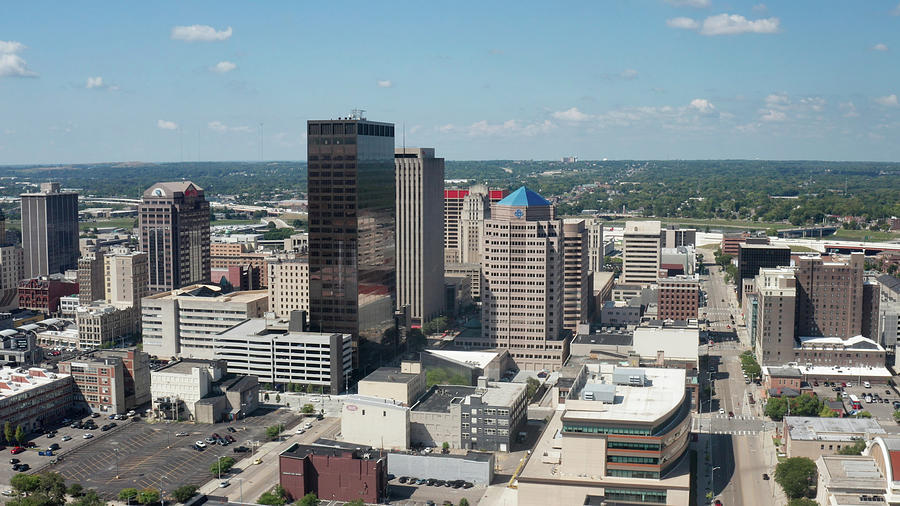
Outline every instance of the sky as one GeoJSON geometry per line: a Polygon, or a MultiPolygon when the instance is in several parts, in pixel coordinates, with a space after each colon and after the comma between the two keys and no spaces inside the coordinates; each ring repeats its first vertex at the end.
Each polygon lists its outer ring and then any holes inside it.
{"type": "Polygon", "coordinates": [[[7,2],[0,17],[0,164],[223,160],[306,160],[305,120],[336,118],[362,108],[369,119],[396,123],[397,146],[425,146],[450,160],[579,158],[584,159],[798,159],[900,161],[900,5],[896,0],[853,2],[786,0],[764,3],[717,0],[372,2],[330,1],[52,2],[7,2]]]}

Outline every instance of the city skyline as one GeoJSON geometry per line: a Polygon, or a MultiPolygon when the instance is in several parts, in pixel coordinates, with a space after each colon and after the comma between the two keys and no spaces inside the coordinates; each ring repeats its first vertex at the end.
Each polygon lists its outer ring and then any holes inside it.
{"type": "Polygon", "coordinates": [[[397,124],[396,145],[437,146],[447,159],[555,159],[572,154],[584,159],[694,159],[743,158],[900,161],[900,147],[891,141],[900,129],[897,52],[900,48],[900,4],[889,0],[817,10],[815,2],[734,5],[715,0],[569,3],[565,9],[541,4],[469,4],[447,9],[430,5],[393,5],[395,15],[368,4],[313,5],[267,4],[249,10],[230,3],[152,6],[101,4],[86,8],[58,4],[50,17],[33,3],[14,6],[0,30],[0,164],[207,160],[305,160],[305,121],[348,113],[354,106],[369,110],[369,116],[397,124]]]}

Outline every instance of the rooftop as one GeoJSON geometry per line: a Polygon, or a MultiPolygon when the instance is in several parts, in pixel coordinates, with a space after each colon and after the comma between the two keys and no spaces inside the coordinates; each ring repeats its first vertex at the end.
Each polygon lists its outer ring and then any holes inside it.
{"type": "Polygon", "coordinates": [[[471,351],[457,350],[436,350],[428,349],[426,352],[439,357],[462,363],[483,369],[501,353],[498,352],[471,351]]]}
{"type": "Polygon", "coordinates": [[[420,376],[415,374],[402,373],[400,368],[396,367],[380,367],[365,377],[362,381],[366,381],[388,383],[410,383],[420,376]]]}
{"type": "Polygon", "coordinates": [[[644,368],[626,368],[597,364],[587,364],[582,373],[586,375],[584,386],[572,389],[566,402],[566,409],[563,415],[566,419],[613,420],[626,420],[638,422],[652,422],[677,408],[684,401],[686,372],[682,369],[644,368]],[[612,403],[582,399],[582,390],[594,388],[590,385],[615,385],[615,394],[612,403]],[[615,384],[614,377],[624,375],[643,375],[643,385],[615,384]]]}
{"type": "Polygon", "coordinates": [[[191,189],[192,189],[202,193],[203,189],[190,181],[177,181],[175,182],[160,182],[155,184],[146,190],[143,194],[144,197],[161,197],[172,196],[176,193],[184,193],[191,189]]]}
{"type": "MultiPolygon", "coordinates": [[[[872,456],[866,456],[825,455],[820,457],[818,469],[827,475],[827,486],[831,489],[861,489],[884,490],[885,484],[885,478],[872,456]]],[[[852,502],[842,502],[839,504],[856,504],[852,502]]]]}
{"type": "Polygon", "coordinates": [[[60,380],[70,376],[66,374],[54,373],[41,368],[34,367],[30,368],[18,367],[20,368],[2,367],[0,370],[0,399],[5,399],[60,380]]]}
{"type": "Polygon", "coordinates": [[[838,418],[800,417],[788,416],[784,418],[784,423],[790,433],[791,439],[810,441],[820,440],[825,441],[848,441],[854,438],[863,437],[868,434],[883,434],[887,432],[874,420],[862,418],[838,418]]]}
{"type": "Polygon", "coordinates": [[[573,339],[572,344],[594,344],[600,346],[631,346],[633,342],[633,333],[626,331],[619,332],[606,332],[590,334],[582,334],[578,335],[573,339]]]}
{"type": "Polygon", "coordinates": [[[311,455],[316,455],[332,457],[340,457],[364,460],[376,460],[385,457],[386,454],[378,450],[367,448],[357,448],[353,449],[347,448],[342,445],[329,446],[316,444],[310,445],[295,443],[282,452],[279,456],[303,459],[311,455]]]}
{"type": "Polygon", "coordinates": [[[545,199],[540,195],[533,191],[529,190],[524,186],[514,191],[497,203],[496,205],[507,206],[527,207],[530,206],[551,206],[550,202],[545,199]]]}
{"type": "Polygon", "coordinates": [[[403,411],[409,410],[409,408],[393,400],[384,398],[369,396],[354,394],[343,397],[343,408],[352,411],[355,409],[350,406],[371,406],[376,408],[403,411]]]}
{"type": "Polygon", "coordinates": [[[450,408],[451,404],[459,404],[469,395],[475,393],[477,387],[466,386],[444,385],[437,385],[429,389],[423,397],[411,407],[412,411],[429,412],[450,412],[450,408]]]}
{"type": "Polygon", "coordinates": [[[187,300],[208,300],[217,303],[224,303],[228,302],[243,303],[252,302],[264,297],[268,297],[268,290],[238,291],[226,293],[222,293],[222,288],[218,285],[196,284],[167,292],[164,292],[148,296],[147,299],[166,299],[177,298],[182,301],[187,300]]]}
{"type": "Polygon", "coordinates": [[[855,349],[871,351],[885,351],[883,347],[876,342],[861,335],[859,335],[845,339],[841,337],[799,337],[802,346],[821,347],[833,347],[837,349],[855,349]]]}
{"type": "Polygon", "coordinates": [[[662,229],[660,221],[650,220],[646,220],[642,221],[626,221],[624,228],[624,235],[635,234],[642,234],[659,235],[662,229]]]}
{"type": "Polygon", "coordinates": [[[799,368],[793,367],[773,367],[769,366],[767,369],[769,377],[790,378],[799,378],[803,376],[799,368]]]}
{"type": "Polygon", "coordinates": [[[210,367],[218,367],[218,361],[212,360],[188,359],[180,359],[176,361],[151,372],[156,373],[189,374],[194,368],[203,367],[208,368],[210,367]]]}

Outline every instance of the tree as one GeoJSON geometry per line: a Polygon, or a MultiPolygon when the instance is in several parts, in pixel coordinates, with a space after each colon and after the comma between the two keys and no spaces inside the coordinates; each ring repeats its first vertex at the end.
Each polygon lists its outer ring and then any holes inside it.
{"type": "Polygon", "coordinates": [[[15,436],[15,432],[11,423],[11,422],[7,421],[4,425],[3,433],[4,433],[5,440],[8,444],[12,444],[15,436]]]}
{"type": "Polygon", "coordinates": [[[84,489],[82,485],[78,483],[73,483],[75,484],[70,485],[66,491],[68,495],[75,498],[80,497],[84,494],[84,489]]]}
{"type": "Polygon", "coordinates": [[[220,457],[211,465],[210,470],[211,474],[218,475],[222,473],[226,473],[234,466],[236,462],[234,458],[230,457],[220,457]]]}
{"type": "Polygon", "coordinates": [[[826,405],[823,405],[823,406],[818,416],[824,418],[837,417],[837,413],[832,409],[826,405]]]}
{"type": "Polygon", "coordinates": [[[315,413],[315,408],[312,404],[306,403],[308,404],[304,404],[301,408],[301,412],[305,415],[311,415],[315,413]]]}
{"type": "Polygon", "coordinates": [[[26,439],[26,434],[24,430],[21,426],[17,426],[15,430],[14,438],[20,446],[26,439]]]}
{"type": "Polygon", "coordinates": [[[344,506],[365,506],[365,504],[362,499],[355,499],[353,500],[345,503],[344,506]]]}
{"type": "Polygon", "coordinates": [[[38,491],[40,484],[40,478],[36,475],[31,475],[20,473],[12,476],[10,483],[14,490],[20,494],[26,495],[38,491]]]}
{"type": "Polygon", "coordinates": [[[288,495],[285,489],[279,485],[276,485],[273,489],[261,495],[257,501],[258,504],[274,506],[282,506],[288,502],[288,495]]]}
{"type": "Polygon", "coordinates": [[[146,505],[153,504],[159,502],[160,498],[160,493],[158,490],[151,488],[145,488],[139,492],[137,496],[137,500],[139,504],[146,505]]]}
{"type": "Polygon", "coordinates": [[[837,451],[837,454],[842,455],[861,455],[866,448],[866,444],[865,440],[861,439],[857,439],[853,445],[848,445],[843,447],[837,451]]]}
{"type": "Polygon", "coordinates": [[[187,501],[197,493],[198,487],[193,485],[184,485],[179,487],[172,491],[172,495],[175,500],[179,502],[183,503],[187,501]]]}
{"type": "Polygon", "coordinates": [[[138,496],[139,492],[136,488],[125,488],[120,491],[118,495],[118,499],[124,501],[128,504],[138,496]]]}
{"type": "Polygon", "coordinates": [[[857,418],[872,418],[872,414],[870,412],[863,410],[864,411],[860,411],[854,416],[857,418]]]}
{"type": "Polygon", "coordinates": [[[529,401],[534,396],[537,390],[540,386],[540,381],[533,377],[529,377],[526,381],[526,397],[529,401]]]}
{"type": "Polygon", "coordinates": [[[791,400],[791,414],[795,416],[816,416],[821,410],[821,401],[814,395],[807,393],[805,393],[791,400]]]}
{"type": "Polygon", "coordinates": [[[446,441],[442,443],[442,450],[446,452],[447,451],[450,449],[450,444],[446,441]]]}
{"type": "Polygon", "coordinates": [[[780,421],[788,411],[788,402],[786,398],[782,397],[773,397],[768,399],[765,409],[765,415],[776,421],[780,421]]]}
{"type": "Polygon", "coordinates": [[[900,410],[896,410],[893,415],[894,420],[899,423],[900,423],[900,410]]]}
{"type": "Polygon", "coordinates": [[[469,503],[466,498],[461,498],[459,502],[459,506],[469,506],[469,503]]]}
{"type": "Polygon", "coordinates": [[[423,325],[421,330],[425,335],[429,335],[443,332],[449,327],[450,321],[446,316],[440,316],[427,322],[423,325]]]}
{"type": "Polygon", "coordinates": [[[106,502],[98,495],[96,491],[92,489],[88,489],[82,496],[75,501],[67,504],[71,506],[106,506],[106,502]]]}
{"type": "Polygon", "coordinates": [[[275,403],[277,404],[281,402],[281,399],[280,394],[276,394],[275,399],[275,403]]]}
{"type": "Polygon", "coordinates": [[[284,429],[284,424],[279,424],[277,425],[269,426],[266,430],[266,435],[270,440],[274,440],[278,438],[281,433],[284,429]]]}
{"type": "Polygon", "coordinates": [[[39,490],[43,493],[47,495],[50,500],[57,504],[63,504],[65,501],[66,487],[64,478],[58,473],[51,472],[38,475],[39,479],[39,490]]]}
{"type": "Polygon", "coordinates": [[[296,503],[299,506],[317,506],[319,503],[318,497],[313,493],[307,494],[296,503]]]}
{"type": "Polygon", "coordinates": [[[775,480],[782,488],[787,496],[792,499],[806,496],[811,484],[815,483],[816,473],[816,465],[811,459],[803,457],[793,457],[785,460],[777,465],[775,473],[775,480]]]}
{"type": "Polygon", "coordinates": [[[811,499],[805,498],[797,498],[789,500],[788,506],[818,506],[817,502],[811,499]]]}

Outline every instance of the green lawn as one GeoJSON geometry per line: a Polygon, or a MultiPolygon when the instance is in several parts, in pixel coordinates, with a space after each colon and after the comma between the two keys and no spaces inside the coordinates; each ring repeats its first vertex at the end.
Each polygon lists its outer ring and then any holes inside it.
{"type": "Polygon", "coordinates": [[[792,245],[794,244],[790,245],[790,250],[793,252],[817,252],[819,251],[812,248],[800,245],[792,245]]]}
{"type": "MultiPolygon", "coordinates": [[[[794,227],[788,223],[759,222],[742,220],[704,219],[680,218],[656,218],[638,217],[633,220],[638,221],[656,220],[661,221],[663,225],[683,225],[690,228],[695,228],[699,231],[704,231],[707,225],[714,228],[730,228],[746,230],[750,229],[759,231],[763,231],[769,228],[782,229],[794,227]]],[[[605,225],[620,225],[624,224],[624,220],[612,220],[614,221],[604,222],[605,225]]],[[[577,216],[568,216],[565,218],[586,218],[582,215],[577,216]]]]}
{"type": "Polygon", "coordinates": [[[79,221],[79,230],[84,231],[96,228],[107,228],[111,227],[131,229],[134,225],[136,218],[119,218],[115,219],[102,219],[86,221],[79,221]]]}
{"type": "Polygon", "coordinates": [[[244,225],[261,224],[260,220],[256,220],[250,219],[251,220],[243,219],[221,219],[221,220],[210,221],[211,226],[222,225],[244,225]]]}
{"type": "Polygon", "coordinates": [[[860,230],[838,229],[836,233],[832,236],[826,237],[824,239],[834,238],[861,241],[865,240],[872,241],[887,241],[900,238],[900,234],[889,232],[865,230],[860,230]]]}

